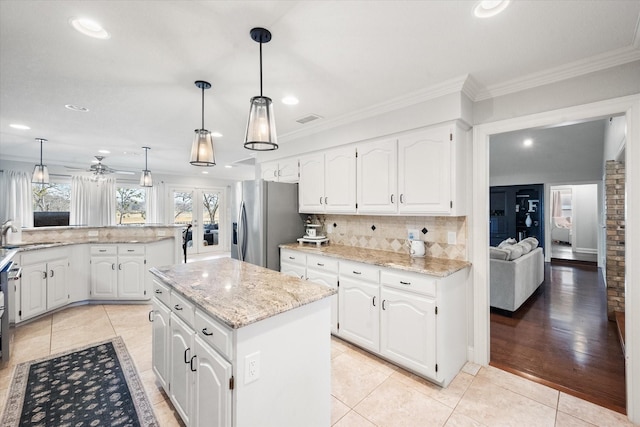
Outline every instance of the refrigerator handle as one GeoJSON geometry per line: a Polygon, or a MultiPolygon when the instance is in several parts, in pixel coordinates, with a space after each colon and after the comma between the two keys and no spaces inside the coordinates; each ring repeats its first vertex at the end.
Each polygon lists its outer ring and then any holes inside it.
{"type": "Polygon", "coordinates": [[[244,261],[245,251],[246,253],[245,236],[245,217],[246,219],[245,210],[245,204],[242,200],[239,211],[238,224],[238,260],[244,261]]]}

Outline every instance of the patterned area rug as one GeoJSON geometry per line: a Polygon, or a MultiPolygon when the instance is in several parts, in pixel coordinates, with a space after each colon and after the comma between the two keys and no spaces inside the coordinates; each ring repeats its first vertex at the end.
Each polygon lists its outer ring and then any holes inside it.
{"type": "Polygon", "coordinates": [[[0,423],[1,427],[32,426],[44,427],[57,426],[100,427],[104,426],[133,427],[154,427],[158,425],[143,387],[121,337],[117,337],[110,340],[40,359],[19,364],[16,368],[4,414],[0,423]]]}

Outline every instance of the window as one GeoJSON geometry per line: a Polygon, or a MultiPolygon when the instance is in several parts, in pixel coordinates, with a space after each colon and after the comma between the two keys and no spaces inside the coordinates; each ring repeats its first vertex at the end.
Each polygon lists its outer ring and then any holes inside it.
{"type": "Polygon", "coordinates": [[[69,226],[69,220],[71,184],[67,183],[51,183],[47,184],[32,184],[32,188],[34,219],[34,227],[51,226],[69,226]]]}
{"type": "Polygon", "coordinates": [[[118,225],[139,224],[144,224],[146,217],[146,193],[145,189],[133,186],[129,187],[117,187],[116,194],[116,221],[118,225]]]}

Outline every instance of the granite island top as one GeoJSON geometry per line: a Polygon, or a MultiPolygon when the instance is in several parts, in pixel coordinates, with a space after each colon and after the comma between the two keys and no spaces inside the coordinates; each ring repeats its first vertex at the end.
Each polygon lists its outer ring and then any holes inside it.
{"type": "Polygon", "coordinates": [[[152,268],[149,271],[167,285],[213,317],[230,327],[236,329],[333,295],[337,290],[324,285],[312,283],[271,270],[229,258],[210,260],[152,268]]]}
{"type": "Polygon", "coordinates": [[[443,258],[425,257],[411,257],[411,255],[394,252],[362,248],[342,245],[328,245],[324,246],[308,245],[301,245],[297,243],[279,245],[281,248],[299,251],[307,253],[374,265],[441,277],[445,277],[450,275],[471,265],[469,261],[452,260],[443,258]]]}

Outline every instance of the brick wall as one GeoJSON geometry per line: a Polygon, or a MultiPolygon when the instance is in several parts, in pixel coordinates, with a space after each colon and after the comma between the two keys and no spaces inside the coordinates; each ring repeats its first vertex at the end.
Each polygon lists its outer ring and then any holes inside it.
{"type": "Polygon", "coordinates": [[[611,160],[606,162],[606,176],[605,180],[606,192],[606,270],[607,292],[607,308],[609,320],[614,320],[614,312],[619,311],[624,312],[625,306],[624,294],[625,290],[625,175],[625,167],[624,163],[611,160]]]}

